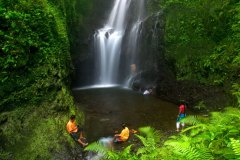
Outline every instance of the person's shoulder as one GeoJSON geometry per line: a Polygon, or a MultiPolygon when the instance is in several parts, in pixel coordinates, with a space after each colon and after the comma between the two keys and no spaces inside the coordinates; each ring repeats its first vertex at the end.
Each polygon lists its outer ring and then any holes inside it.
{"type": "Polygon", "coordinates": [[[178,107],[182,108],[186,106],[185,105],[182,104],[178,107]]]}
{"type": "Polygon", "coordinates": [[[68,120],[67,125],[71,125],[72,123],[73,122],[69,121],[68,120]]]}

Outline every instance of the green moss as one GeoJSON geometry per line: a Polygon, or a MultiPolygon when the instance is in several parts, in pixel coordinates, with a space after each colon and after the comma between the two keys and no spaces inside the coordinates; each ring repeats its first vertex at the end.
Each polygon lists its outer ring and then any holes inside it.
{"type": "MultiPolygon", "coordinates": [[[[35,126],[29,125],[33,127],[32,134],[27,137],[25,137],[25,142],[26,144],[24,149],[20,149],[16,148],[15,152],[16,156],[15,154],[16,159],[35,159],[39,157],[41,157],[41,159],[50,159],[51,155],[51,151],[58,151],[61,149],[61,145],[58,143],[60,142],[67,139],[69,135],[63,134],[66,132],[64,127],[67,119],[63,116],[59,116],[55,117],[49,117],[44,119],[40,119],[36,122],[37,121],[33,121],[33,122],[35,126]]],[[[24,142],[19,142],[22,143],[24,142]]]]}
{"type": "Polygon", "coordinates": [[[0,159],[51,159],[54,155],[64,148],[64,143],[74,148],[76,144],[68,134],[65,128],[68,119],[71,114],[76,114],[78,123],[82,125],[84,116],[81,112],[76,110],[69,86],[70,81],[69,76],[72,67],[70,51],[71,31],[73,24],[77,28],[80,24],[78,18],[86,14],[88,9],[81,11],[76,9],[76,5],[83,4],[89,6],[90,2],[83,0],[78,1],[74,0],[62,0],[58,1],[54,0],[4,0],[0,0],[0,74],[0,137],[1,141],[0,146],[0,159]]]}
{"type": "MultiPolygon", "coordinates": [[[[83,122],[82,113],[74,108],[73,100],[69,93],[63,90],[60,90],[57,95],[53,94],[51,96],[56,96],[55,99],[58,99],[60,94],[65,96],[61,97],[63,101],[61,102],[68,102],[68,106],[66,110],[55,110],[61,103],[57,100],[53,102],[49,101],[44,102],[38,106],[27,106],[20,108],[7,112],[1,114],[0,120],[5,122],[1,124],[2,131],[0,136],[5,140],[1,145],[5,148],[5,152],[3,152],[2,156],[11,156],[15,159],[23,160],[28,159],[50,159],[54,153],[60,152],[64,147],[65,142],[71,146],[69,147],[75,147],[76,144],[69,135],[66,130],[66,123],[68,122],[70,114],[71,114],[69,109],[76,114],[79,122],[83,122]]],[[[62,103],[63,106],[67,104],[62,103]]]]}

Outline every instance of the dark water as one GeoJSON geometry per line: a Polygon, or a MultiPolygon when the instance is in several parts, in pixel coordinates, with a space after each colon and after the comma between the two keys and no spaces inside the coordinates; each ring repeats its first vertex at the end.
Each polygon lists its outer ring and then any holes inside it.
{"type": "Polygon", "coordinates": [[[115,131],[121,131],[121,123],[126,123],[129,129],[137,129],[144,126],[151,126],[164,132],[166,131],[175,130],[175,125],[176,117],[178,113],[178,107],[174,104],[167,102],[155,97],[151,96],[145,96],[140,93],[137,93],[133,91],[119,88],[104,88],[99,89],[75,90],[73,91],[76,102],[80,104],[79,107],[84,111],[85,115],[85,124],[84,128],[89,142],[95,141],[102,137],[113,136],[115,131]]]}

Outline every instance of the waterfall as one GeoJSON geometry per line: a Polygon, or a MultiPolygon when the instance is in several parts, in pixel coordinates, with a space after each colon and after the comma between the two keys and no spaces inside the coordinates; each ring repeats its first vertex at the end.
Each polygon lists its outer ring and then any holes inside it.
{"type": "Polygon", "coordinates": [[[137,55],[139,52],[140,41],[142,37],[141,38],[142,34],[143,23],[145,19],[145,12],[144,7],[145,1],[143,0],[138,0],[137,7],[137,14],[134,22],[133,23],[132,27],[131,27],[128,39],[128,46],[129,46],[127,50],[128,55],[130,55],[128,59],[128,64],[130,67],[131,68],[128,74],[127,80],[125,82],[124,86],[126,87],[130,87],[132,83],[134,78],[140,71],[136,71],[138,70],[137,67],[139,68],[139,64],[137,62],[137,55]]]}
{"type": "MultiPolygon", "coordinates": [[[[123,46],[128,48],[127,51],[129,54],[127,62],[124,62],[125,65],[129,66],[135,62],[137,51],[137,47],[140,35],[141,29],[141,21],[144,15],[144,0],[115,0],[114,4],[107,21],[103,28],[97,30],[94,35],[94,52],[96,56],[96,84],[104,85],[108,85],[119,84],[120,77],[125,75],[120,75],[120,71],[119,67],[122,62],[121,58],[123,42],[125,45],[123,46]],[[133,7],[136,7],[135,12],[136,15],[130,20],[129,15],[130,10],[132,4],[137,4],[133,7]],[[127,43],[122,41],[128,38],[127,43]],[[130,34],[129,32],[126,30],[130,30],[130,34]]],[[[129,71],[129,76],[132,73],[129,71]]]]}

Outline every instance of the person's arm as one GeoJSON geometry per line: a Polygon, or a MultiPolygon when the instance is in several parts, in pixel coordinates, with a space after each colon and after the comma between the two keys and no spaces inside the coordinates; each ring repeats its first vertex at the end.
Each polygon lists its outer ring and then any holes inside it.
{"type": "Polygon", "coordinates": [[[76,129],[78,128],[76,127],[74,128],[71,130],[70,129],[70,133],[71,133],[76,129]]]}
{"type": "Polygon", "coordinates": [[[124,135],[124,128],[119,135],[119,137],[123,137],[124,135]]]}
{"type": "Polygon", "coordinates": [[[76,129],[79,127],[75,126],[74,128],[72,123],[71,125],[69,124],[68,123],[67,128],[68,132],[71,133],[76,129]]]}
{"type": "Polygon", "coordinates": [[[115,137],[121,137],[123,133],[123,129],[120,134],[115,134],[115,137]]]}

